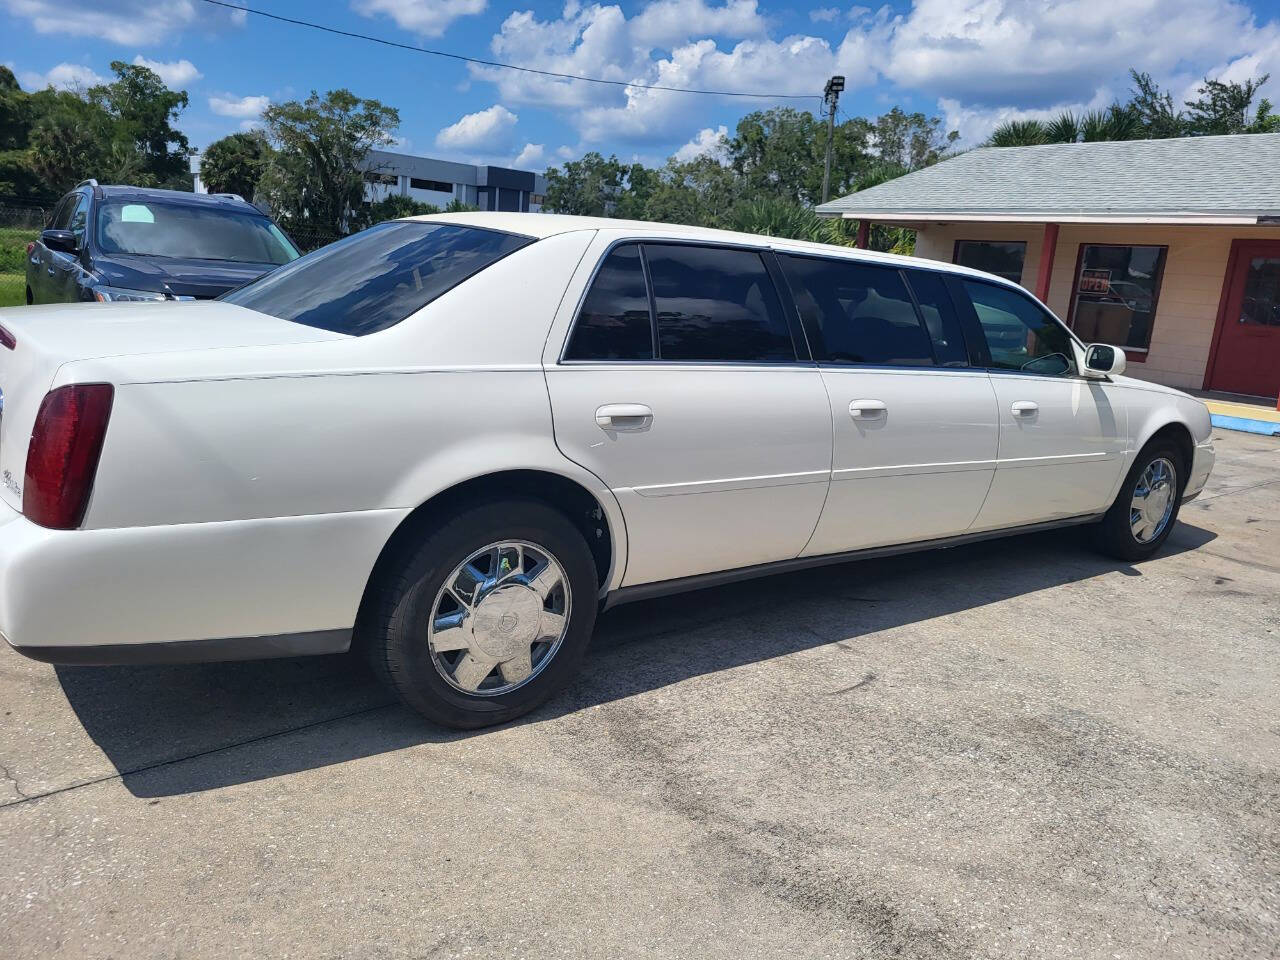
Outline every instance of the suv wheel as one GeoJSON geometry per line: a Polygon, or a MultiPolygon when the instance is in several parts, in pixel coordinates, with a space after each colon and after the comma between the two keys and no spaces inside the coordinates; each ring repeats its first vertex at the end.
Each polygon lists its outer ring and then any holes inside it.
{"type": "Polygon", "coordinates": [[[596,569],[585,540],[569,520],[551,506],[538,501],[512,500],[475,505],[461,512],[386,564],[367,598],[359,634],[375,672],[411,707],[431,720],[451,727],[472,728],[508,721],[535,708],[562,689],[574,675],[589,642],[597,609],[596,569]]]}
{"type": "Polygon", "coordinates": [[[1167,539],[1177,519],[1186,478],[1181,453],[1172,442],[1157,439],[1141,451],[1122,485],[1116,500],[1096,529],[1096,543],[1103,552],[1126,561],[1143,560],[1155,554],[1167,539]]]}

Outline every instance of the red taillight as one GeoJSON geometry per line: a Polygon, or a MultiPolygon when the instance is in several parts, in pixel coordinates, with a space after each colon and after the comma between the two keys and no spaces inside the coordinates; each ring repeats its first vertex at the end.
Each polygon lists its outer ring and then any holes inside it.
{"type": "Polygon", "coordinates": [[[12,332],[0,324],[0,345],[12,350],[16,349],[16,339],[12,332]]]}
{"type": "Polygon", "coordinates": [[[114,389],[111,384],[76,384],[57,388],[46,395],[37,415],[28,452],[23,493],[23,514],[33,522],[52,529],[74,529],[81,524],[88,504],[113,403],[114,389]]]}

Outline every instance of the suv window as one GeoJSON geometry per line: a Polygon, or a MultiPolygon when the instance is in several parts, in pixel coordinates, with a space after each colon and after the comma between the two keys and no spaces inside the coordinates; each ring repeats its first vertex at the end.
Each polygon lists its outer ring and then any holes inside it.
{"type": "Polygon", "coordinates": [[[670,361],[794,362],[797,358],[789,327],[776,290],[761,255],[757,251],[676,244],[644,244],[653,291],[660,359],[670,361]]]}
{"type": "Polygon", "coordinates": [[[646,360],[654,357],[650,307],[639,244],[627,244],[615,248],[604,261],[596,275],[577,318],[565,358],[571,360],[646,360]]]}
{"type": "Polygon", "coordinates": [[[780,257],[811,341],[816,360],[836,364],[933,365],[934,356],[930,338],[913,303],[901,274],[897,269],[844,260],[784,255],[780,257]]]}
{"type": "Polygon", "coordinates": [[[219,298],[278,318],[358,337],[391,327],[462,282],[511,253],[534,242],[533,238],[494,230],[435,222],[387,221],[315,251],[219,298]]]}
{"type": "Polygon", "coordinates": [[[56,206],[48,224],[48,229],[66,229],[75,205],[77,194],[73,193],[63,197],[56,206]]]}
{"type": "Polygon", "coordinates": [[[1028,296],[1008,288],[966,279],[960,283],[971,301],[990,353],[992,367],[1055,376],[1072,375],[1075,369],[1070,335],[1053,317],[1028,296]]]}

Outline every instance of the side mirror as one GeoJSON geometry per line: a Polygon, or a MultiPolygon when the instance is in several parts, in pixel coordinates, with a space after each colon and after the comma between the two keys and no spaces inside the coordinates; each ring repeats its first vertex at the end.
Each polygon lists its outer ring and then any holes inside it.
{"type": "Polygon", "coordinates": [[[1126,368],[1126,357],[1123,349],[1111,345],[1094,343],[1087,346],[1085,353],[1085,363],[1086,375],[1092,375],[1096,377],[1121,375],[1126,368]]]}
{"type": "Polygon", "coordinates": [[[55,229],[45,229],[40,236],[41,242],[50,249],[74,255],[77,251],[77,242],[75,234],[71,230],[55,229]]]}

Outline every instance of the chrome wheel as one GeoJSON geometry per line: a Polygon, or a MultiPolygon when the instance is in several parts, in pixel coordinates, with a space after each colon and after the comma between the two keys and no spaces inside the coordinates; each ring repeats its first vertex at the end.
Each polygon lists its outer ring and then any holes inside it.
{"type": "Polygon", "coordinates": [[[1130,509],[1130,526],[1134,539],[1140,544],[1149,543],[1159,537],[1168,524],[1174,510],[1177,487],[1175,467],[1169,459],[1161,457],[1152,461],[1146,468],[1135,486],[1130,509]]]}
{"type": "Polygon", "coordinates": [[[550,663],[567,634],[571,605],[570,583],[559,561],[543,547],[525,541],[503,541],[478,550],[451,573],[435,599],[428,628],[428,642],[435,667],[450,685],[466,694],[488,696],[510,692],[528,682],[550,663]]]}

